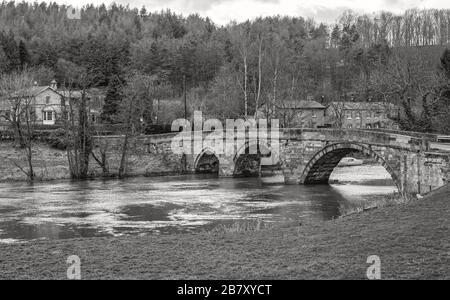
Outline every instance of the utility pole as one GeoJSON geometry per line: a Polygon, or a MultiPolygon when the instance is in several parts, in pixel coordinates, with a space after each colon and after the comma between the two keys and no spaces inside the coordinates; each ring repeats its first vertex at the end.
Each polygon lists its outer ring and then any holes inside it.
{"type": "Polygon", "coordinates": [[[183,75],[183,81],[184,97],[184,119],[187,120],[187,94],[186,79],[186,75],[183,75]]]}
{"type": "MultiPolygon", "coordinates": [[[[184,98],[184,119],[187,120],[187,93],[186,80],[186,76],[187,75],[183,74],[183,80],[184,98]]],[[[187,164],[186,155],[183,155],[183,160],[182,158],[183,164],[183,171],[185,172],[187,169],[187,164]]],[[[184,132],[186,129],[188,128],[184,128],[184,132]]]]}

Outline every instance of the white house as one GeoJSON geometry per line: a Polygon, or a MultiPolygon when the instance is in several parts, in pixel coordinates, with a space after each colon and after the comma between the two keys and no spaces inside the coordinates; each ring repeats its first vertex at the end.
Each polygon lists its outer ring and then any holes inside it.
{"type": "MultiPolygon", "coordinates": [[[[68,103],[68,99],[81,99],[81,91],[70,91],[58,89],[56,80],[52,80],[49,86],[40,86],[35,83],[34,87],[29,88],[24,91],[17,92],[18,97],[23,97],[31,100],[31,111],[30,113],[33,117],[34,124],[47,125],[55,125],[62,119],[64,108],[68,103]]],[[[11,106],[8,99],[2,99],[0,105],[0,115],[6,116],[10,114],[11,106]]],[[[92,114],[91,119],[95,121],[97,116],[100,112],[97,110],[92,110],[91,113],[92,114]]],[[[90,93],[86,97],[91,98],[90,93]]]]}

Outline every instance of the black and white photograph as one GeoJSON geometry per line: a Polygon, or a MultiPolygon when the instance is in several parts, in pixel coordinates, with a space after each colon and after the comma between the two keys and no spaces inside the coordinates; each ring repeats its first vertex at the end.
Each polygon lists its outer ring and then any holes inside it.
{"type": "Polygon", "coordinates": [[[450,2],[446,0],[300,0],[3,0],[0,4],[0,280],[149,280],[154,288],[171,297],[253,296],[257,297],[280,296],[282,287],[296,289],[300,280],[450,280],[450,2]]]}

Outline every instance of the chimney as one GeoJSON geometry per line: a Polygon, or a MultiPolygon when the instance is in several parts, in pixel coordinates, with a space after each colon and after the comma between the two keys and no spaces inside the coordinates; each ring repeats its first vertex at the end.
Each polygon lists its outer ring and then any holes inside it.
{"type": "Polygon", "coordinates": [[[50,87],[55,90],[57,89],[57,83],[55,79],[53,79],[50,84],[50,87]]]}

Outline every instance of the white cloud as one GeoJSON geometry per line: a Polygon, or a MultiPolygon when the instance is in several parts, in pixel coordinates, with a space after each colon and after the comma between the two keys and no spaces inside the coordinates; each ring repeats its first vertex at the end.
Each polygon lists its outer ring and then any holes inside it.
{"type": "Polygon", "coordinates": [[[89,3],[93,3],[97,5],[101,3],[110,4],[114,2],[139,8],[145,5],[149,11],[157,11],[165,9],[169,9],[177,13],[185,15],[193,13],[198,13],[203,16],[208,16],[214,21],[219,24],[225,24],[232,20],[241,21],[262,16],[282,15],[312,17],[319,21],[330,22],[334,22],[343,11],[350,9],[358,12],[371,13],[383,10],[388,10],[395,13],[400,13],[407,9],[416,7],[423,8],[450,8],[450,1],[446,0],[332,0],[114,0],[53,0],[58,3],[71,4],[75,6],[81,6],[89,3]]]}

